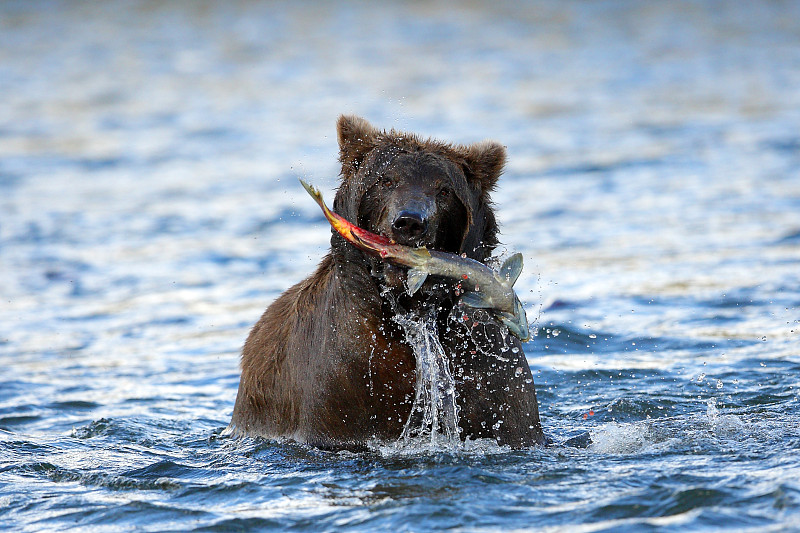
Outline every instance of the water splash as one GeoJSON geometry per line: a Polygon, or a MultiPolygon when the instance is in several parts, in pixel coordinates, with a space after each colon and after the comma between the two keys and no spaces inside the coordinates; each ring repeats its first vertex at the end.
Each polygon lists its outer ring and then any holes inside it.
{"type": "Polygon", "coordinates": [[[718,437],[735,436],[739,436],[746,432],[745,424],[740,417],[734,414],[721,414],[717,402],[717,398],[710,398],[706,403],[706,418],[709,429],[718,437]]]}
{"type": "Polygon", "coordinates": [[[716,398],[709,398],[705,403],[705,411],[683,416],[659,418],[628,422],[609,422],[590,430],[592,443],[589,448],[594,453],[614,455],[627,455],[678,449],[689,444],[697,449],[712,446],[730,449],[729,443],[733,441],[733,449],[737,449],[744,438],[751,438],[765,439],[757,424],[746,423],[742,416],[731,413],[721,413],[716,398]]]}
{"type": "Polygon", "coordinates": [[[397,443],[398,449],[452,449],[461,446],[456,388],[449,361],[439,340],[435,317],[421,317],[411,314],[397,316],[395,319],[404,330],[407,341],[412,348],[416,359],[416,391],[411,413],[397,443]]]}

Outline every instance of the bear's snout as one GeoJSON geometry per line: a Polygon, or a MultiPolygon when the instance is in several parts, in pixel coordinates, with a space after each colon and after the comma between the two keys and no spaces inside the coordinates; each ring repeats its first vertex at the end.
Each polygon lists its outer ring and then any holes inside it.
{"type": "Polygon", "coordinates": [[[435,238],[438,224],[436,222],[436,202],[422,191],[414,190],[407,186],[397,189],[390,204],[391,208],[387,210],[385,219],[388,226],[389,236],[398,243],[408,246],[432,245],[435,238]]]}
{"type": "Polygon", "coordinates": [[[393,235],[396,241],[418,241],[426,235],[428,228],[428,219],[424,214],[418,211],[410,210],[404,210],[396,217],[391,226],[393,235]]]}

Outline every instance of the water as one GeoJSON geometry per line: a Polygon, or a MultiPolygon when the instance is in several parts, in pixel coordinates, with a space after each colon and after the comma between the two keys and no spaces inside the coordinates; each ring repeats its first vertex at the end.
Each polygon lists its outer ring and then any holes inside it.
{"type": "Polygon", "coordinates": [[[398,316],[397,321],[404,330],[408,344],[412,347],[416,362],[416,372],[415,395],[410,414],[399,439],[400,448],[413,451],[432,451],[460,449],[459,413],[456,394],[456,384],[451,371],[452,364],[440,342],[437,331],[435,314],[428,317],[417,317],[413,315],[398,316]]]}
{"type": "Polygon", "coordinates": [[[800,5],[796,2],[539,2],[353,4],[224,2],[84,3],[0,2],[0,528],[14,530],[178,531],[284,529],[317,531],[542,530],[546,531],[689,530],[783,531],[800,529],[800,425],[797,414],[800,378],[800,5]],[[514,452],[487,443],[395,450],[389,445],[364,454],[328,453],[291,443],[224,438],[238,384],[238,353],[250,327],[275,296],[313,269],[326,248],[330,229],[295,179],[302,175],[331,197],[337,174],[334,120],[342,112],[360,113],[376,124],[460,142],[494,138],[508,145],[509,164],[495,196],[505,252],[522,251],[527,265],[516,286],[537,336],[524,346],[536,380],[543,425],[556,446],[514,452]],[[586,448],[560,444],[567,440],[589,431],[593,442],[586,448]]]}

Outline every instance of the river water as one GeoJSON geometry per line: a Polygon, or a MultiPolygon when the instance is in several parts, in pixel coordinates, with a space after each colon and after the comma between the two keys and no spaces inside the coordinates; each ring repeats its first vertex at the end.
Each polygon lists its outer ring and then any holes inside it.
{"type": "Polygon", "coordinates": [[[800,2],[395,2],[77,2],[8,0],[0,9],[0,529],[27,531],[435,530],[496,531],[799,530],[800,511],[800,2]],[[543,425],[554,446],[515,452],[484,442],[436,447],[385,446],[363,454],[325,452],[290,443],[225,437],[238,385],[238,354],[249,328],[277,295],[313,270],[326,248],[330,230],[295,178],[304,177],[331,198],[338,174],[334,124],[338,113],[362,114],[376,125],[464,143],[493,138],[508,146],[509,162],[495,198],[505,252],[522,251],[527,266],[516,286],[537,335],[524,347],[537,384],[543,425]],[[588,431],[592,442],[585,449],[563,443],[588,431]]]}

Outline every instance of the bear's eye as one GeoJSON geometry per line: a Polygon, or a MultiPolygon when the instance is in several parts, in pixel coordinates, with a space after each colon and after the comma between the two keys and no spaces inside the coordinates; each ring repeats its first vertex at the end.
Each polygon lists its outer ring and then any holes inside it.
{"type": "Polygon", "coordinates": [[[393,179],[389,178],[382,178],[381,183],[384,187],[388,188],[392,188],[394,185],[393,179]]]}
{"type": "Polygon", "coordinates": [[[451,193],[451,191],[447,188],[443,188],[438,192],[439,196],[443,198],[447,198],[451,193]]]}

